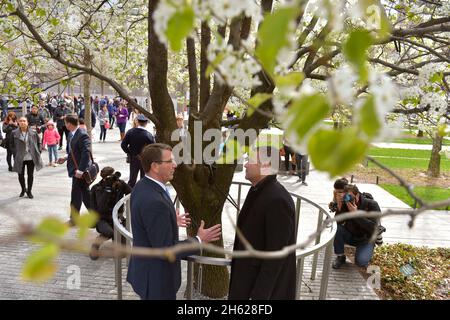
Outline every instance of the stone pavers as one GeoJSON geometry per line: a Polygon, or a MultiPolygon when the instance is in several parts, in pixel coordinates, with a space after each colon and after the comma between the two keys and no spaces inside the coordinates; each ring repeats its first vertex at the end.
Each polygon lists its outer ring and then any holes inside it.
{"type": "MultiPolygon", "coordinates": [[[[116,299],[116,292],[114,281],[114,264],[112,259],[102,258],[93,262],[83,253],[63,252],[57,259],[59,268],[54,278],[43,284],[35,284],[25,283],[20,280],[20,272],[23,261],[35,246],[24,240],[15,238],[17,227],[15,219],[5,218],[5,214],[27,221],[36,223],[45,216],[52,215],[64,219],[68,219],[71,181],[67,176],[65,165],[55,168],[46,167],[36,174],[33,192],[35,196],[33,200],[18,197],[20,189],[16,173],[7,172],[4,149],[0,149],[0,212],[2,216],[0,223],[0,299],[116,299]],[[71,276],[78,267],[80,272],[80,284],[79,288],[71,282],[71,276]]],[[[348,264],[340,270],[332,270],[329,281],[327,299],[377,299],[375,293],[367,286],[366,282],[354,265],[348,264]]],[[[326,175],[312,170],[308,180],[309,186],[300,186],[295,177],[280,176],[280,180],[290,191],[298,193],[325,207],[331,198],[332,182],[326,175]]],[[[125,157],[117,141],[119,135],[117,129],[108,130],[107,143],[94,142],[93,147],[95,156],[101,167],[109,165],[122,172],[126,181],[128,177],[128,166],[125,162],[125,157]]],[[[302,291],[301,299],[318,299],[322,267],[320,258],[315,281],[308,278],[311,268],[311,258],[307,258],[305,262],[302,291]]],[[[317,212],[302,203],[302,209],[299,233],[299,239],[313,231],[316,225],[317,212]]],[[[224,214],[223,219],[225,245],[230,248],[235,237],[228,216],[224,214]]],[[[138,299],[130,287],[124,280],[124,299],[138,299]]],[[[186,263],[182,261],[183,273],[183,284],[178,294],[178,299],[183,299],[186,277],[186,263]]],[[[235,180],[245,181],[243,173],[236,173],[235,180]]],[[[225,208],[235,218],[235,211],[230,205],[225,208]]],[[[70,239],[74,239],[76,230],[72,229],[68,235],[70,239]]],[[[47,162],[47,153],[43,151],[43,161],[47,162]]],[[[231,193],[233,197],[238,196],[232,188],[231,193]]],[[[96,234],[92,231],[89,236],[93,239],[96,234]]],[[[127,272],[124,266],[123,280],[127,272]]],[[[243,193],[241,205],[245,197],[243,193]]],[[[446,221],[446,217],[441,218],[446,221]]]]}

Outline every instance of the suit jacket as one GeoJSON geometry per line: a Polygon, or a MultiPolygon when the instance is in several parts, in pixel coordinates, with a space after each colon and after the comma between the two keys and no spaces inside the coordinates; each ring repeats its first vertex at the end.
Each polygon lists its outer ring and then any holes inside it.
{"type": "Polygon", "coordinates": [[[84,129],[78,128],[74,135],[71,139],[66,148],[67,158],[67,168],[69,177],[73,177],[75,175],[76,167],[73,160],[71,152],[69,150],[69,145],[77,164],[79,170],[84,172],[88,167],[91,163],[90,153],[91,143],[90,137],[84,129]]]}
{"type": "MultiPolygon", "coordinates": [[[[295,208],[293,200],[285,188],[276,180],[276,175],[267,177],[255,186],[251,187],[237,220],[237,225],[245,237],[256,250],[274,251],[296,243],[295,234],[295,208]]],[[[296,264],[295,251],[286,257],[279,259],[240,258],[232,260],[231,269],[229,299],[282,299],[295,299],[296,275],[296,264]]],[[[234,250],[245,250],[244,246],[237,236],[234,243],[234,250]]]]}
{"type": "Polygon", "coordinates": [[[126,134],[122,142],[121,143],[121,147],[124,152],[131,155],[135,156],[139,155],[144,147],[149,144],[155,143],[155,141],[152,134],[146,130],[142,128],[131,128],[126,134]]]}
{"type": "MultiPolygon", "coordinates": [[[[164,190],[155,182],[145,177],[136,184],[131,194],[131,221],[133,237],[133,246],[139,247],[158,248],[173,246],[179,243],[178,234],[178,228],[176,220],[176,213],[172,202],[164,196],[164,190]]],[[[183,254],[178,256],[175,262],[170,262],[165,259],[141,257],[132,255],[128,267],[127,281],[131,284],[134,290],[142,299],[171,300],[175,300],[177,292],[181,284],[181,269],[180,258],[192,254],[192,252],[183,254]]],[[[188,241],[197,241],[192,239],[187,240],[188,241]]]]}

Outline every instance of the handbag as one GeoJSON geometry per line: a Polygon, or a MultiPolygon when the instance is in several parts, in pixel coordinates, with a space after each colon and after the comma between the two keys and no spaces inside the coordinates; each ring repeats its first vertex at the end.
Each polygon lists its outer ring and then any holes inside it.
{"type": "Polygon", "coordinates": [[[109,121],[106,121],[104,125],[105,129],[109,129],[110,128],[110,124],[109,121]]]}
{"type": "MultiPolygon", "coordinates": [[[[90,153],[91,163],[88,167],[83,173],[82,175],[82,179],[89,185],[93,183],[96,179],[99,172],[99,168],[98,164],[94,161],[92,154],[92,152],[88,152],[90,153]]],[[[71,149],[71,153],[72,159],[75,165],[76,170],[78,170],[78,165],[73,154],[73,152],[71,149]]]]}

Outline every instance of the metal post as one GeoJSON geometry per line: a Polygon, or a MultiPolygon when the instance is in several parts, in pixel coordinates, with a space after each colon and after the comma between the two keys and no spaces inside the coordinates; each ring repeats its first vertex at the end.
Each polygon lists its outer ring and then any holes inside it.
{"type": "Polygon", "coordinates": [[[297,239],[298,232],[298,228],[300,215],[301,202],[301,198],[297,198],[296,205],[295,222],[295,227],[296,225],[295,232],[295,239],[297,239]]]}
{"type": "Polygon", "coordinates": [[[351,179],[350,183],[353,183],[354,175],[351,175],[351,179]]]}
{"type": "MultiPolygon", "coordinates": [[[[313,257],[313,261],[311,275],[311,280],[315,280],[316,274],[317,264],[318,260],[318,256],[319,252],[317,251],[316,251],[313,257]]],[[[323,211],[319,209],[319,213],[317,226],[316,231],[319,230],[322,224],[323,218],[323,211]]],[[[321,233],[317,235],[316,239],[315,244],[319,244],[320,242],[321,237],[321,233]]]]}
{"type": "MultiPolygon", "coordinates": [[[[131,201],[126,201],[125,204],[126,222],[126,229],[129,231],[131,231],[131,201]]],[[[129,248],[131,247],[131,240],[127,238],[126,239],[126,247],[129,248]]],[[[126,264],[128,268],[130,258],[130,254],[127,254],[126,259],[126,264]]],[[[122,240],[121,236],[120,239],[121,240],[122,240]]]]}
{"type": "Polygon", "coordinates": [[[376,176],[376,185],[380,184],[379,183],[379,176],[376,176]]]}
{"type": "Polygon", "coordinates": [[[296,273],[296,300],[299,300],[301,295],[301,290],[302,278],[304,266],[304,258],[301,258],[297,260],[296,273]]]}
{"type": "Polygon", "coordinates": [[[187,270],[187,290],[186,299],[188,300],[192,300],[193,287],[194,269],[194,263],[190,261],[188,261],[187,270]]]}
{"type": "MultiPolygon", "coordinates": [[[[114,258],[115,264],[115,282],[117,289],[117,298],[118,300],[122,300],[122,261],[121,256],[116,253],[116,257],[114,258]]],[[[114,231],[114,237],[115,245],[117,245],[121,243],[121,236],[118,230],[116,228],[114,231]]]]}
{"type": "Polygon", "coordinates": [[[328,286],[329,276],[331,269],[331,262],[333,245],[333,241],[329,241],[331,242],[326,246],[324,259],[323,262],[323,266],[321,283],[319,296],[319,300],[326,300],[327,288],[328,286]]]}
{"type": "Polygon", "coordinates": [[[237,205],[238,207],[237,212],[237,216],[239,213],[240,208],[241,196],[241,189],[242,185],[240,184],[238,184],[238,192],[237,205]]]}

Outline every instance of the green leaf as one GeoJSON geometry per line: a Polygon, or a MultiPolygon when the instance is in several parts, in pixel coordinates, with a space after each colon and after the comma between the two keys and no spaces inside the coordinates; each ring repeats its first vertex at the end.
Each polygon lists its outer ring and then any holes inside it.
{"type": "Polygon", "coordinates": [[[258,93],[253,96],[247,101],[252,107],[248,107],[247,110],[247,116],[250,117],[257,108],[263,103],[272,97],[272,94],[266,93],[258,93]]]}
{"type": "Polygon", "coordinates": [[[438,73],[434,73],[430,78],[430,81],[433,83],[441,83],[443,80],[443,73],[439,72],[436,72],[438,73]]]}
{"type": "Polygon", "coordinates": [[[277,55],[281,49],[289,44],[288,36],[290,38],[289,29],[289,24],[296,18],[298,9],[293,7],[285,7],[277,10],[272,14],[266,16],[258,32],[258,46],[256,49],[255,54],[260,61],[264,68],[269,74],[273,74],[275,68],[277,55]]]}
{"type": "Polygon", "coordinates": [[[24,280],[39,281],[43,281],[47,280],[52,277],[56,270],[56,265],[54,262],[55,257],[59,254],[59,248],[54,244],[48,244],[33,253],[27,258],[22,270],[22,277],[24,280]]]}
{"type": "Polygon", "coordinates": [[[330,107],[326,98],[321,94],[317,93],[312,95],[306,95],[301,97],[297,100],[293,101],[287,114],[287,118],[292,119],[286,129],[288,133],[295,132],[300,139],[303,139],[311,129],[323,120],[330,112],[330,107]]]}
{"type": "Polygon", "coordinates": [[[344,44],[343,51],[346,57],[349,61],[359,73],[361,81],[366,82],[368,77],[368,72],[366,64],[367,58],[367,49],[371,46],[372,42],[372,38],[370,34],[367,30],[356,30],[351,32],[350,36],[344,44]]]}
{"type": "Polygon", "coordinates": [[[94,227],[99,219],[99,214],[94,211],[89,211],[89,213],[87,214],[82,215],[72,214],[71,216],[73,217],[75,224],[79,227],[78,234],[79,238],[83,238],[87,235],[88,229],[94,227]]]}
{"type": "Polygon", "coordinates": [[[40,17],[45,17],[46,15],[46,10],[42,8],[37,8],[36,11],[35,10],[37,16],[40,17]]]}
{"type": "Polygon", "coordinates": [[[183,41],[191,32],[194,26],[194,11],[190,6],[186,6],[175,12],[169,20],[166,32],[166,35],[170,45],[170,47],[173,51],[177,51],[181,50],[183,41]]]}
{"type": "Polygon", "coordinates": [[[304,77],[305,77],[303,72],[292,72],[288,74],[283,76],[276,76],[275,78],[275,82],[277,87],[283,87],[287,86],[298,87],[304,79],[304,77]]]}
{"type": "Polygon", "coordinates": [[[315,132],[308,142],[308,151],[315,168],[319,170],[328,172],[332,176],[336,176],[346,172],[363,159],[368,148],[368,143],[365,141],[357,137],[356,130],[353,128],[346,128],[340,131],[321,129],[315,132]]]}
{"type": "Polygon", "coordinates": [[[40,222],[40,224],[36,227],[35,232],[36,235],[30,236],[30,241],[38,243],[43,242],[48,242],[52,240],[52,238],[59,238],[66,234],[69,229],[67,225],[56,218],[50,217],[52,218],[46,218],[40,222]]]}
{"type": "Polygon", "coordinates": [[[374,98],[373,96],[369,96],[366,100],[360,110],[360,124],[361,128],[366,134],[369,138],[376,136],[379,132],[382,127],[375,109],[376,108],[374,98]]]}
{"type": "Polygon", "coordinates": [[[55,26],[59,25],[59,19],[55,18],[50,18],[49,21],[53,26],[55,26]]]}
{"type": "Polygon", "coordinates": [[[15,10],[15,9],[14,5],[10,2],[8,4],[7,2],[6,8],[9,13],[14,12],[15,10]]]}

